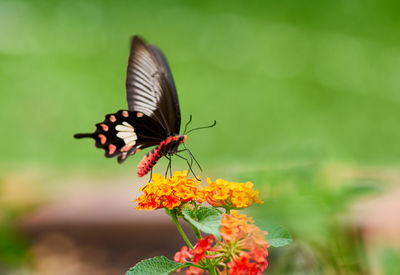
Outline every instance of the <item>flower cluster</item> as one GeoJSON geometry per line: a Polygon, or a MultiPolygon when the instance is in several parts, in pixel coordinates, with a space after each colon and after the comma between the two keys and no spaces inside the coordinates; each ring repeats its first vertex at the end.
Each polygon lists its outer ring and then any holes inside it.
{"type": "Polygon", "coordinates": [[[208,186],[203,190],[206,201],[213,206],[218,207],[222,207],[231,209],[234,208],[238,209],[242,208],[246,208],[252,205],[254,202],[259,203],[264,203],[258,197],[259,191],[252,191],[253,184],[250,182],[243,183],[233,182],[229,182],[222,179],[217,179],[214,183],[207,177],[208,186]]]}
{"type": "Polygon", "coordinates": [[[228,274],[262,274],[268,265],[266,257],[268,256],[268,249],[269,245],[265,238],[266,233],[254,225],[253,219],[243,214],[239,215],[237,211],[232,210],[230,215],[224,214],[221,221],[220,233],[223,240],[222,250],[227,252],[226,257],[231,260],[227,263],[229,270],[228,274]]]}
{"type": "Polygon", "coordinates": [[[249,182],[242,183],[236,182],[231,182],[218,178],[214,183],[207,177],[207,184],[204,188],[200,186],[200,180],[187,178],[187,172],[176,171],[169,179],[158,174],[154,174],[150,183],[141,188],[142,194],[136,201],[138,205],[135,209],[146,210],[153,210],[161,208],[165,208],[167,214],[171,216],[172,222],[176,225],[178,230],[187,244],[174,257],[174,261],[182,264],[180,268],[187,267],[186,275],[199,275],[207,271],[211,274],[240,275],[261,275],[268,265],[267,257],[269,244],[265,238],[266,233],[255,226],[253,219],[243,214],[239,214],[235,209],[241,209],[249,207],[254,203],[264,203],[258,198],[259,192],[253,189],[253,184],[249,182]],[[188,238],[179,223],[179,218],[189,222],[197,238],[197,242],[194,246],[188,238]],[[214,208],[218,207],[224,208],[225,213],[221,215],[221,211],[214,208]],[[202,206],[202,202],[208,202],[211,206],[202,206]],[[218,233],[218,239],[212,235],[218,233]],[[207,234],[202,236],[200,230],[207,234]]]}
{"type": "MultiPolygon", "coordinates": [[[[268,265],[267,259],[269,243],[264,239],[266,233],[254,225],[254,221],[250,218],[243,214],[239,215],[237,211],[233,210],[230,215],[224,214],[222,218],[220,231],[221,241],[216,240],[214,237],[209,235],[199,240],[192,250],[185,246],[175,254],[174,260],[181,263],[188,262],[201,264],[203,259],[207,259],[220,258],[219,266],[222,270],[226,270],[228,275],[261,275],[268,265]]],[[[186,274],[203,274],[203,270],[192,266],[186,272],[186,274]]]]}
{"type": "Polygon", "coordinates": [[[199,186],[200,182],[195,179],[187,179],[187,171],[176,171],[171,177],[167,179],[159,174],[152,175],[152,181],[140,189],[145,193],[135,200],[139,205],[135,209],[144,210],[153,210],[161,208],[173,209],[180,206],[184,203],[191,201],[195,201],[199,203],[206,201],[214,207],[222,207],[228,209],[238,209],[250,207],[254,202],[259,203],[264,203],[258,197],[259,192],[252,189],[253,185],[251,182],[242,183],[234,182],[230,182],[222,179],[218,179],[214,182],[207,178],[208,185],[204,189],[199,186]]]}
{"type": "Polygon", "coordinates": [[[145,193],[135,200],[138,205],[135,209],[144,210],[153,210],[161,208],[173,209],[186,202],[193,201],[200,203],[204,202],[202,191],[198,188],[199,182],[194,179],[187,179],[187,172],[176,171],[171,177],[167,179],[159,174],[154,174],[152,177],[152,181],[140,189],[145,193]]]}

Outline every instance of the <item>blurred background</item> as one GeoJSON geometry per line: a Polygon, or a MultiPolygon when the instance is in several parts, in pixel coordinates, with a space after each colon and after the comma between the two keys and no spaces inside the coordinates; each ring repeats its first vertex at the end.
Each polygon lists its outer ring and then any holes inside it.
{"type": "MultiPolygon", "coordinates": [[[[121,274],[140,259],[160,255],[171,256],[184,244],[162,211],[142,212],[133,209],[139,186],[144,185],[147,178],[137,179],[136,167],[144,152],[130,158],[122,165],[104,156],[89,140],[73,140],[73,133],[91,132],[104,115],[127,107],[125,100],[125,77],[130,37],[139,33],[149,42],[160,47],[167,56],[178,90],[183,123],[193,114],[192,126],[204,126],[217,119],[217,127],[190,134],[187,144],[203,167],[202,178],[253,181],[266,203],[250,210],[259,225],[277,223],[286,227],[295,239],[289,247],[270,250],[268,273],[273,274],[400,274],[400,70],[400,2],[387,0],[349,1],[160,1],[54,1],[0,0],[0,118],[2,127],[0,141],[0,274],[121,274]]],[[[185,163],[174,158],[173,169],[187,169],[185,163]]],[[[167,163],[161,160],[154,171],[164,173],[167,163]]]]}

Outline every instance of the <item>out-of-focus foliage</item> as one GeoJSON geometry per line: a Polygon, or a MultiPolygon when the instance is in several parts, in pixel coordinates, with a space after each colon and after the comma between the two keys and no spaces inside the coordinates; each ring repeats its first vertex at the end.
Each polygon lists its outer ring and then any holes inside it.
{"type": "Polygon", "coordinates": [[[383,274],[387,275],[394,274],[399,274],[400,272],[400,268],[399,264],[400,260],[400,250],[398,249],[383,249],[380,253],[380,259],[383,264],[383,274]]]}
{"type": "Polygon", "coordinates": [[[340,274],[344,273],[359,274],[366,274],[370,271],[370,267],[360,230],[346,213],[350,204],[360,197],[383,191],[382,183],[369,180],[360,180],[349,182],[342,182],[333,176],[327,175],[325,167],[307,166],[292,167],[288,169],[280,169],[247,173],[242,176],[248,178],[253,174],[253,179],[262,194],[266,194],[264,198],[265,203],[257,207],[252,214],[259,224],[275,222],[286,226],[292,235],[294,243],[282,251],[274,251],[270,254],[275,256],[278,261],[271,260],[270,272],[274,274],[340,274]]]}
{"type": "Polygon", "coordinates": [[[27,204],[14,203],[16,202],[9,199],[10,192],[7,192],[5,181],[0,179],[0,275],[8,269],[18,267],[28,259],[27,248],[27,242],[24,236],[19,232],[15,226],[16,222],[25,211],[29,208],[27,204]]]}
{"type": "MultiPolygon", "coordinates": [[[[0,150],[0,161],[7,164],[38,163],[59,166],[100,165],[115,168],[115,161],[104,159],[101,151],[94,148],[91,142],[73,140],[72,135],[80,131],[92,131],[94,123],[102,120],[104,115],[126,107],[124,82],[130,35],[137,34],[159,46],[167,55],[177,85],[184,121],[193,113],[195,126],[203,125],[217,119],[217,127],[192,134],[187,143],[201,160],[207,160],[208,165],[224,162],[258,162],[265,163],[310,159],[330,159],[370,163],[398,163],[400,154],[399,102],[400,41],[399,32],[398,1],[355,1],[191,1],[57,1],[0,0],[0,54],[1,124],[6,134],[1,135],[0,150]]],[[[131,159],[121,169],[130,169],[131,159]]]]}

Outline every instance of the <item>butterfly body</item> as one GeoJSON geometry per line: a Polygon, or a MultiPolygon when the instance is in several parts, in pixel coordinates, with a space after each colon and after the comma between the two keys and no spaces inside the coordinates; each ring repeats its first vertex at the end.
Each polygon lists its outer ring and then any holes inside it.
{"type": "Polygon", "coordinates": [[[143,157],[139,164],[137,168],[137,173],[139,177],[141,177],[148,173],[161,157],[168,155],[172,155],[177,153],[178,148],[180,144],[185,142],[188,136],[184,135],[174,135],[176,136],[171,136],[161,142],[158,146],[154,148],[143,157]]]}

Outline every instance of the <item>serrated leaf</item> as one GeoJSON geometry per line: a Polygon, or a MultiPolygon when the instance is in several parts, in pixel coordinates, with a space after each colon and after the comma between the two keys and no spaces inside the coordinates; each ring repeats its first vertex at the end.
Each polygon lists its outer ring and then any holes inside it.
{"type": "Polygon", "coordinates": [[[183,210],[182,212],[186,220],[190,222],[194,226],[203,232],[209,234],[213,234],[216,238],[220,238],[219,232],[221,220],[221,213],[215,208],[202,207],[195,212],[192,210],[183,210]]]}
{"type": "Polygon", "coordinates": [[[281,247],[287,245],[288,245],[292,242],[292,238],[289,232],[283,227],[279,225],[275,224],[266,224],[261,227],[259,227],[263,230],[268,232],[268,233],[265,237],[269,244],[273,247],[281,247]]]}
{"type": "Polygon", "coordinates": [[[187,266],[187,264],[174,262],[163,256],[159,256],[152,258],[141,261],[127,271],[125,275],[166,275],[177,270],[178,269],[187,266]]]}

